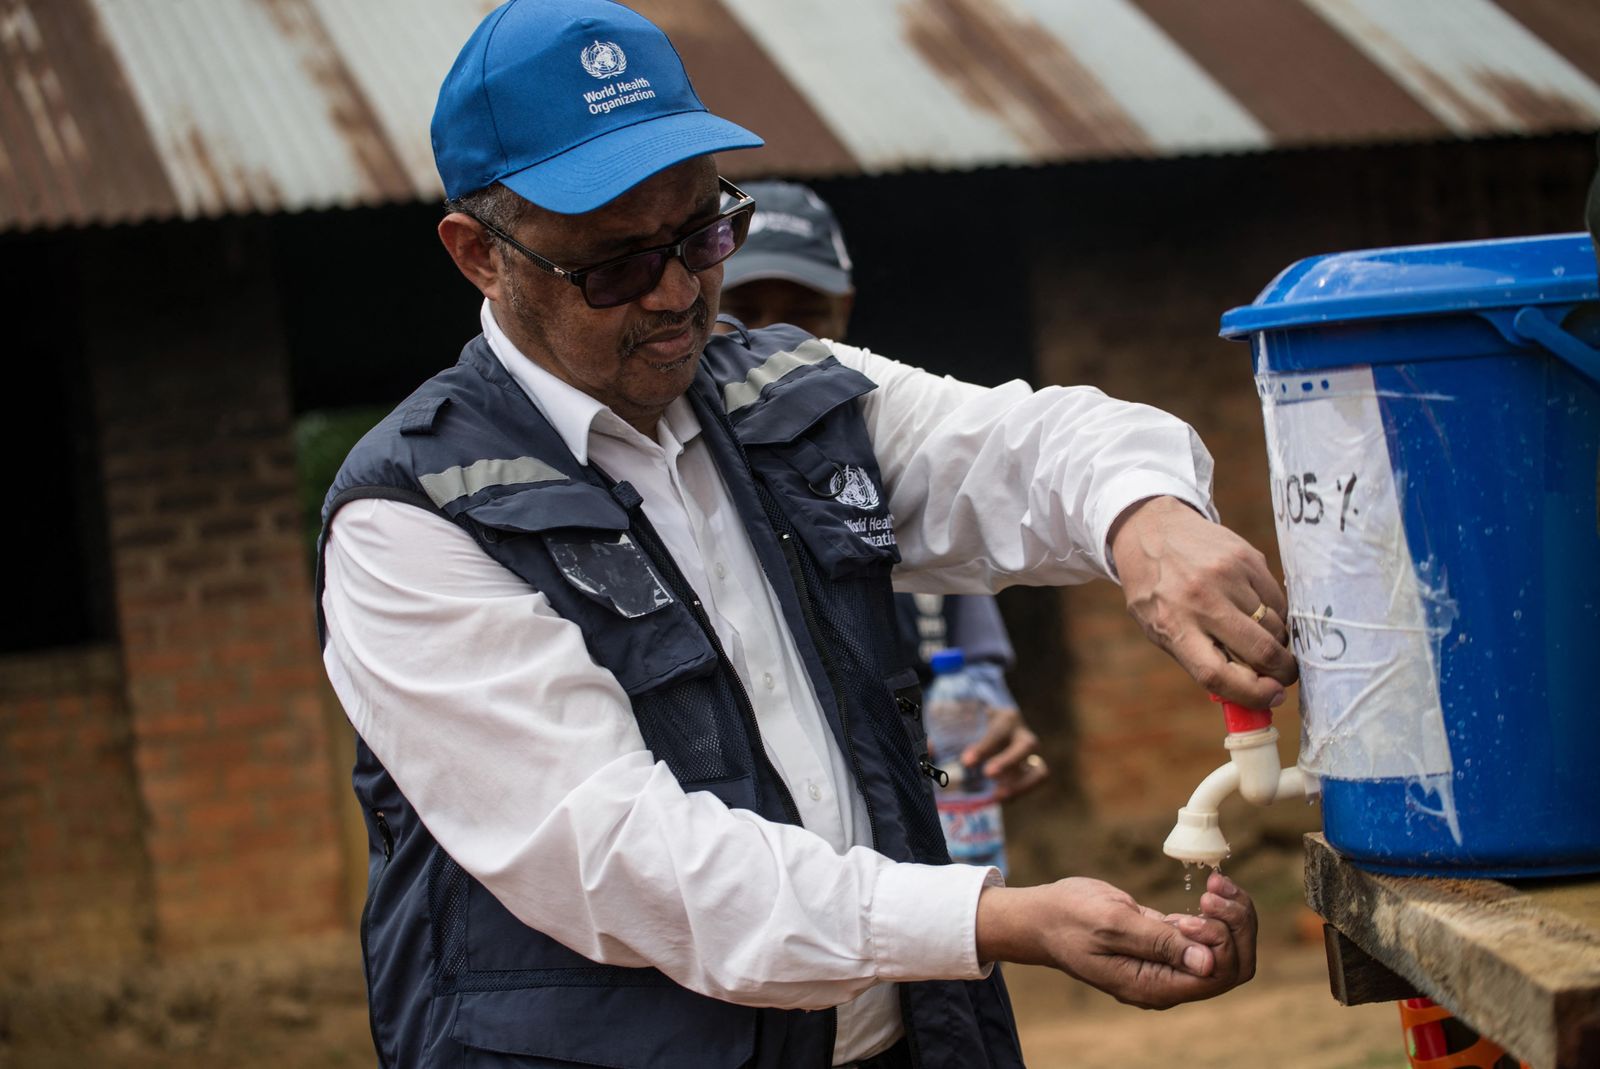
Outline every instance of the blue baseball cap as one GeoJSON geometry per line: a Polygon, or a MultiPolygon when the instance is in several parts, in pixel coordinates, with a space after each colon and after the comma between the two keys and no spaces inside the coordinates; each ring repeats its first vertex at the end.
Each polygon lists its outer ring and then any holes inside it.
{"type": "Polygon", "coordinates": [[[674,46],[655,24],[612,0],[509,0],[485,17],[463,48],[442,85],[430,129],[435,158],[447,196],[454,198],[500,182],[531,202],[557,213],[578,214],[600,207],[661,170],[702,154],[763,145],[761,137],[708,111],[696,95],[674,46]]]}

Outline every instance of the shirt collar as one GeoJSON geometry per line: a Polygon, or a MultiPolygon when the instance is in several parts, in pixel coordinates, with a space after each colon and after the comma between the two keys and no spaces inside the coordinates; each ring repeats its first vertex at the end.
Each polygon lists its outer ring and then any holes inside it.
{"type": "Polygon", "coordinates": [[[594,418],[607,407],[596,399],[556,377],[522,353],[507,336],[496,321],[490,300],[484,299],[480,314],[484,335],[495,356],[551,424],[580,464],[588,464],[588,438],[594,418]]]}
{"type": "MultiPolygon", "coordinates": [[[[589,464],[589,438],[592,433],[605,433],[613,437],[643,437],[599,400],[558,378],[521,352],[498,325],[490,300],[484,299],[479,316],[485,338],[496,357],[554,428],[579,464],[589,464]]],[[[686,444],[699,434],[701,428],[686,397],[678,397],[662,416],[666,431],[680,444],[686,444]]]]}

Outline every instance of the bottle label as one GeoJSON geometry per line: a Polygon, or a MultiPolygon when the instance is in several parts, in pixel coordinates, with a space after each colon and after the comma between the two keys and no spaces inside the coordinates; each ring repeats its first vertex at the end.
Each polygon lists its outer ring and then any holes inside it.
{"type": "Polygon", "coordinates": [[[1003,865],[1004,835],[1000,807],[990,794],[974,798],[937,798],[936,802],[946,842],[952,859],[958,863],[1003,865]]]}

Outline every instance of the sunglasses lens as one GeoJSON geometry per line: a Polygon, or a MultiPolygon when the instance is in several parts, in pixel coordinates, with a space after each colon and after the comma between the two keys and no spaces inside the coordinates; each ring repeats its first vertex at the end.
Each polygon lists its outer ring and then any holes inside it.
{"type": "MultiPolygon", "coordinates": [[[[649,292],[659,284],[673,250],[652,250],[612,262],[591,270],[583,276],[583,293],[590,306],[598,309],[612,307],[627,303],[649,292]]],[[[742,246],[748,234],[753,208],[746,208],[728,216],[721,217],[684,238],[681,245],[681,257],[686,268],[691,272],[704,271],[724,261],[742,246]]]]}
{"type": "Polygon", "coordinates": [[[584,290],[586,299],[591,306],[598,308],[610,307],[626,303],[653,289],[659,281],[665,267],[667,257],[664,251],[651,251],[611,263],[589,273],[585,279],[584,290]]]}
{"type": "Polygon", "coordinates": [[[745,210],[730,217],[721,218],[685,239],[683,250],[684,261],[691,271],[704,271],[724,261],[741,246],[748,232],[751,213],[745,210]]]}

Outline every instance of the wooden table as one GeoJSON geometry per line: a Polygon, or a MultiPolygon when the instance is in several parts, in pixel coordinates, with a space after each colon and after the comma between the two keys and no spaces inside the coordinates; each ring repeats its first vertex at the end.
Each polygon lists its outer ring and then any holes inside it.
{"type": "Polygon", "coordinates": [[[1424,995],[1448,1008],[1454,1015],[1536,1069],[1600,1069],[1600,877],[1519,881],[1393,877],[1360,870],[1337,854],[1320,834],[1307,834],[1305,877],[1308,905],[1325,919],[1331,983],[1335,998],[1348,1005],[1424,995]]]}

